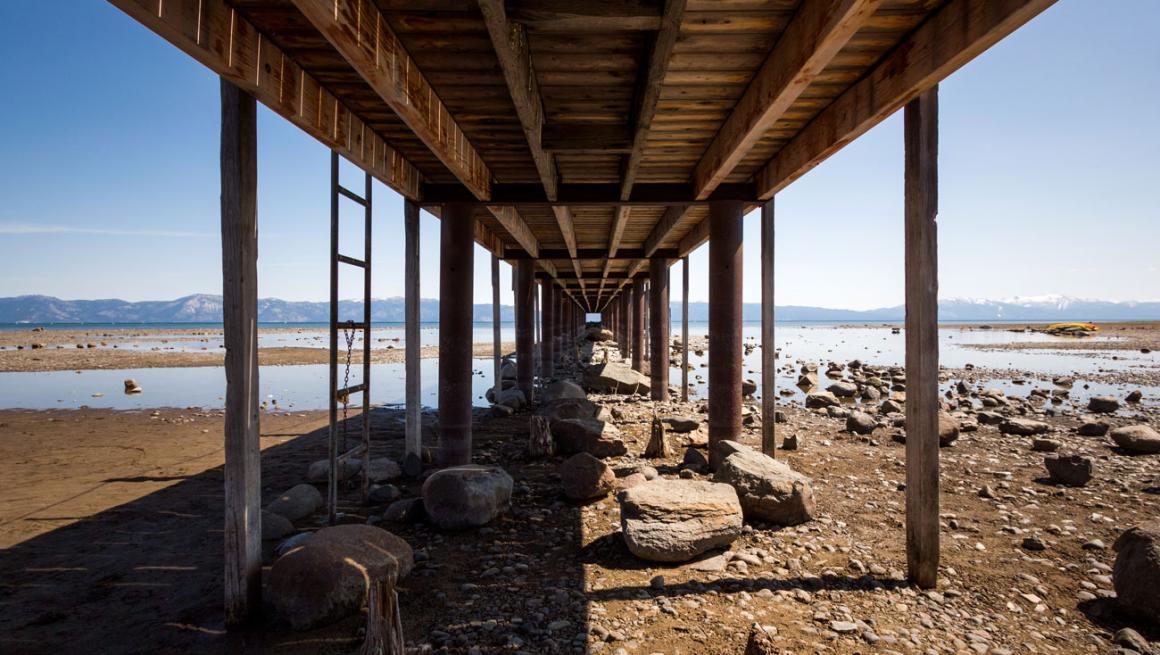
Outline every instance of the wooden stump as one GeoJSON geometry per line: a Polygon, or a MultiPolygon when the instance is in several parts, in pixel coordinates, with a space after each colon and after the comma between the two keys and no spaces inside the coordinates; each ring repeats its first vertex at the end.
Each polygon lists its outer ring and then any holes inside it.
{"type": "Polygon", "coordinates": [[[550,430],[547,418],[542,416],[532,416],[529,420],[529,428],[530,430],[528,448],[528,455],[531,457],[547,457],[553,455],[555,450],[554,443],[550,430]]]}
{"type": "Polygon", "coordinates": [[[404,655],[404,639],[397,593],[395,589],[395,573],[391,572],[385,579],[372,580],[368,593],[368,605],[366,637],[360,652],[361,655],[404,655]]]}
{"type": "Polygon", "coordinates": [[[663,423],[656,414],[653,415],[651,427],[650,439],[645,450],[644,457],[649,458],[667,458],[671,453],[666,436],[665,428],[663,423]]]}

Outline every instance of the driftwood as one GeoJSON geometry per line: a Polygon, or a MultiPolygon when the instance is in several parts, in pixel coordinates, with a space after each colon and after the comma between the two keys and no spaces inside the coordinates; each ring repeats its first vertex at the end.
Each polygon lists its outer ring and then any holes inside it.
{"type": "Polygon", "coordinates": [[[669,457],[671,453],[666,435],[666,431],[663,423],[654,412],[651,425],[650,438],[644,453],[644,457],[649,458],[664,458],[669,457]]]}
{"type": "Polygon", "coordinates": [[[404,655],[404,639],[397,593],[395,589],[396,574],[393,570],[383,579],[375,579],[371,581],[368,593],[368,606],[366,636],[359,655],[404,655]]]}
{"type": "Polygon", "coordinates": [[[528,455],[531,457],[545,457],[553,455],[555,451],[554,442],[550,430],[548,421],[546,417],[533,415],[529,420],[529,430],[528,455]]]}

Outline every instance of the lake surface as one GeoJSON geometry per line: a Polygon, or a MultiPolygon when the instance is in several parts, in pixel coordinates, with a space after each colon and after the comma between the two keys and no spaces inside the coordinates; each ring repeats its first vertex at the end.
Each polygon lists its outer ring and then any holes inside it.
{"type": "MultiPolygon", "coordinates": [[[[79,408],[146,409],[160,407],[221,408],[225,385],[224,369],[218,367],[0,373],[0,408],[79,408]],[[123,380],[133,377],[144,390],[139,394],[123,394],[123,380]]],[[[1050,376],[1077,375],[1073,398],[1106,393],[1122,396],[1129,388],[1083,380],[1084,375],[1133,369],[1160,370],[1160,355],[1127,351],[1021,350],[980,350],[964,346],[1036,341],[1074,342],[1071,338],[1002,330],[943,328],[939,333],[941,365],[952,368],[975,367],[1005,369],[1050,376]]],[[[880,327],[821,324],[778,324],[775,334],[779,351],[777,387],[794,391],[787,399],[803,400],[804,394],[794,385],[801,362],[824,364],[831,361],[845,363],[853,359],[877,366],[904,365],[905,336],[880,327]]],[[[325,409],[329,373],[326,365],[261,366],[260,391],[268,409],[295,410],[325,409]]],[[[375,364],[372,368],[372,402],[377,405],[403,403],[405,390],[405,367],[401,364],[375,364]]],[[[327,348],[328,342],[324,326],[301,326],[289,332],[260,335],[261,347],[289,346],[327,348]]],[[[421,360],[422,394],[424,405],[436,406],[438,394],[438,359],[421,360]]],[[[492,359],[474,359],[473,394],[477,405],[486,406],[484,394],[492,382],[492,359]]],[[[690,353],[692,398],[701,398],[707,393],[707,357],[690,353]]],[[[403,347],[401,325],[378,328],[371,333],[374,348],[403,347]]],[[[1024,385],[1003,377],[987,382],[1014,395],[1027,395],[1033,388],[1051,388],[1050,382],[1025,381],[1024,385]]],[[[145,347],[185,349],[221,349],[220,339],[212,338],[205,342],[146,342],[145,347]]],[[[755,347],[744,359],[745,377],[760,381],[761,350],[755,347]]],[[[760,336],[760,324],[748,323],[742,327],[746,342],[757,344],[760,336]]],[[[424,346],[438,344],[438,328],[432,325],[421,331],[424,346]]],[[[491,324],[475,325],[475,342],[491,341],[491,324]]],[[[1150,403],[1160,398],[1160,388],[1140,387],[1150,403]]],[[[705,336],[707,323],[690,324],[691,337],[705,336]]],[[[514,341],[514,329],[509,324],[501,329],[503,341],[514,341]]],[[[360,381],[361,366],[352,368],[351,385],[360,381]]],[[[680,369],[674,366],[669,379],[678,386],[680,369]]],[[[672,335],[679,335],[679,325],[674,325],[672,335]]],[[[188,337],[203,339],[192,330],[188,337]]],[[[821,386],[829,384],[823,374],[821,386]]],[[[125,343],[122,347],[143,346],[125,343]]]]}

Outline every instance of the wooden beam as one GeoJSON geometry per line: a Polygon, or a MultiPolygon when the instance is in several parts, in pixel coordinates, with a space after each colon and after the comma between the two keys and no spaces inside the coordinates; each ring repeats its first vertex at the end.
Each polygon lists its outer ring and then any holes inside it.
{"type": "Polygon", "coordinates": [[[223,78],[228,80],[280,115],[405,197],[418,199],[421,175],[413,165],[392,148],[362,120],[277,47],[223,0],[108,0],[115,6],[223,78]]]}
{"type": "Polygon", "coordinates": [[[783,33],[695,168],[692,182],[699,198],[704,198],[722,183],[749,151],[789,109],[862,25],[868,21],[883,0],[805,0],[783,33]]]}
{"type": "MultiPolygon", "coordinates": [[[[514,207],[489,205],[488,209],[496,219],[522,248],[533,257],[538,257],[540,251],[538,240],[532,231],[514,207]]],[[[504,252],[499,252],[500,257],[506,256],[504,252]]]]}
{"type": "Polygon", "coordinates": [[[771,197],[762,207],[761,222],[761,278],[762,294],[761,306],[762,412],[762,452],[772,457],[776,455],[776,359],[774,300],[774,201],[771,197]]]}
{"type": "MultiPolygon", "coordinates": [[[[562,183],[558,185],[556,200],[549,199],[540,183],[505,183],[492,185],[489,205],[542,206],[602,206],[619,207],[635,205],[652,206],[687,205],[703,205],[715,200],[737,200],[755,204],[759,201],[756,189],[751,183],[728,183],[719,186],[709,198],[698,200],[691,184],[687,183],[646,183],[635,185],[626,196],[621,194],[621,185],[613,183],[562,183]]],[[[460,184],[424,184],[421,189],[421,205],[425,207],[454,202],[474,202],[478,199],[460,184]]]]}
{"type": "Polygon", "coordinates": [[[665,0],[660,27],[649,51],[646,68],[636,94],[633,110],[633,139],[632,150],[626,159],[621,182],[621,200],[626,200],[630,195],[648,138],[663,82],[668,70],[685,11],[686,0],[665,0]]]}
{"type": "Polygon", "coordinates": [[[404,200],[405,252],[405,315],[405,452],[402,464],[405,473],[411,476],[418,476],[422,468],[421,378],[420,313],[420,240],[419,205],[413,201],[404,200]]]}
{"type": "Polygon", "coordinates": [[[647,237],[644,244],[644,252],[646,257],[651,257],[667,237],[673,232],[690,207],[684,206],[670,206],[664,212],[647,237]]]}
{"type": "MultiPolygon", "coordinates": [[[[643,249],[619,249],[614,257],[609,257],[608,252],[600,248],[586,248],[576,250],[576,259],[583,260],[603,259],[608,260],[625,260],[648,259],[645,255],[643,249]]],[[[540,248],[537,259],[545,260],[566,260],[572,258],[570,252],[565,249],[554,248],[550,249],[540,248]]],[[[536,259],[530,252],[516,249],[508,249],[503,258],[509,260],[536,259]]],[[[659,249],[654,252],[653,257],[667,259],[674,259],[680,257],[676,249],[659,249]]]]}
{"type": "Polygon", "coordinates": [[[220,150],[221,184],[220,206],[221,212],[223,291],[223,323],[226,383],[224,422],[224,562],[225,617],[228,625],[240,624],[260,612],[262,552],[258,345],[257,332],[257,191],[256,104],[254,98],[223,77],[221,81],[221,139],[220,150]]]}
{"type": "Polygon", "coordinates": [[[656,30],[660,27],[662,18],[656,4],[639,0],[587,0],[583,3],[572,0],[538,0],[534,2],[518,2],[513,5],[510,12],[512,19],[526,26],[528,30],[540,32],[561,32],[570,34],[585,33],[604,33],[622,31],[656,30]]]}
{"type": "Polygon", "coordinates": [[[575,123],[550,123],[543,126],[541,139],[543,149],[552,152],[566,152],[572,154],[597,153],[630,153],[632,149],[632,136],[626,124],[584,123],[575,123]]]}
{"type": "Polygon", "coordinates": [[[557,221],[558,226],[570,256],[574,261],[577,256],[577,252],[575,232],[573,217],[571,210],[567,207],[563,206],[553,206],[552,209],[557,221]]]}
{"type": "Polygon", "coordinates": [[[628,221],[631,210],[628,206],[621,206],[616,209],[610,230],[608,245],[608,254],[609,258],[615,257],[618,252],[624,229],[628,221]]]}
{"type": "Polygon", "coordinates": [[[868,74],[838,97],[775,155],[755,176],[756,188],[761,198],[766,199],[800,177],[834,153],[893,113],[924,90],[936,84],[1053,4],[1055,0],[950,0],[907,37],[868,74]]]}
{"type": "Polygon", "coordinates": [[[363,0],[293,0],[294,4],[308,21],[318,29],[355,70],[443,164],[480,200],[490,200],[490,172],[449,112],[374,4],[363,0]]]}
{"type": "Polygon", "coordinates": [[[906,539],[909,578],[922,588],[936,587],[939,558],[939,426],[937,236],[938,190],[937,165],[938,143],[938,93],[935,85],[906,104],[904,119],[905,153],[905,327],[907,394],[905,406],[906,436],[906,539]]]}

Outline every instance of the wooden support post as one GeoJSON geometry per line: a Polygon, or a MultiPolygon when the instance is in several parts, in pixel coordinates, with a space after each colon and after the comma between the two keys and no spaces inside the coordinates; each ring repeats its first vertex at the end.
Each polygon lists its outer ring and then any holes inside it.
{"type": "Polygon", "coordinates": [[[261,511],[258,341],[257,336],[257,214],[256,101],[223,78],[220,83],[221,103],[221,141],[220,145],[223,318],[226,384],[224,434],[224,503],[225,618],[228,625],[237,625],[255,616],[261,609],[261,511]]]}
{"type": "Polygon", "coordinates": [[[668,400],[670,366],[669,361],[670,324],[669,315],[669,288],[670,266],[667,259],[650,259],[650,353],[650,383],[652,400],[668,400]]]}
{"type": "Polygon", "coordinates": [[[688,313],[689,295],[689,261],[687,255],[681,259],[683,263],[682,272],[683,279],[682,288],[682,354],[681,397],[682,402],[688,402],[689,387],[688,382],[689,360],[689,317],[688,313]]]}
{"type": "Polygon", "coordinates": [[[405,241],[405,383],[405,452],[403,462],[404,472],[411,476],[418,476],[422,467],[421,451],[422,445],[421,392],[420,295],[419,206],[415,201],[404,199],[405,241]]]}
{"type": "MultiPolygon", "coordinates": [[[[534,310],[533,322],[535,331],[535,335],[533,347],[533,353],[534,357],[539,358],[542,347],[542,320],[541,303],[542,285],[534,283],[532,292],[534,305],[533,312],[534,310]]],[[[542,361],[537,359],[536,374],[542,381],[545,377],[542,368],[542,361]]]]}
{"type": "Polygon", "coordinates": [[[513,269],[516,320],[517,388],[523,392],[527,400],[530,404],[533,398],[534,322],[534,301],[535,289],[533,273],[533,263],[529,260],[516,261],[513,269]]]}
{"type": "Polygon", "coordinates": [[[905,326],[907,397],[905,405],[906,435],[906,467],[907,557],[909,578],[923,589],[936,587],[939,558],[939,502],[938,367],[937,198],[938,106],[937,85],[907,103],[904,114],[905,156],[905,290],[906,312],[905,326]]]}
{"type": "Polygon", "coordinates": [[[491,256],[492,307],[493,330],[493,358],[494,378],[493,391],[494,399],[498,402],[500,393],[503,389],[501,370],[501,361],[502,357],[501,348],[500,310],[499,260],[493,252],[491,256]]]}
{"type": "Polygon", "coordinates": [[[441,466],[457,466],[471,463],[472,454],[472,337],[474,230],[473,203],[450,203],[443,206],[441,221],[439,365],[439,442],[438,461],[441,466]]]}
{"type": "Polygon", "coordinates": [[[638,274],[632,283],[630,336],[632,355],[632,368],[639,372],[644,372],[644,315],[646,306],[645,299],[645,281],[643,275],[638,274]]]}
{"type": "Polygon", "coordinates": [[[736,440],[742,432],[741,418],[742,404],[742,363],[743,203],[736,201],[710,202],[709,275],[709,447],[711,468],[716,469],[720,458],[716,444],[723,440],[736,440]]]}
{"type": "Polygon", "coordinates": [[[774,198],[762,204],[761,215],[761,256],[762,288],[761,339],[762,361],[762,452],[772,457],[776,455],[776,363],[774,291],[774,198]]]}
{"type": "Polygon", "coordinates": [[[554,372],[554,318],[555,308],[553,284],[546,280],[541,287],[541,348],[540,352],[541,360],[541,385],[546,385],[554,372]]]}

